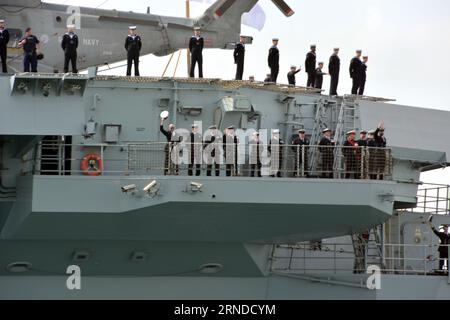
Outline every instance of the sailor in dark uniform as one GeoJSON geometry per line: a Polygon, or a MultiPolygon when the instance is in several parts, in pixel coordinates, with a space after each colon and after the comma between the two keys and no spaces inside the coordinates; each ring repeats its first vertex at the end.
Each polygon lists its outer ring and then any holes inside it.
{"type": "Polygon", "coordinates": [[[296,74],[297,74],[301,71],[301,67],[297,69],[297,67],[295,66],[291,66],[291,70],[290,71],[287,75],[289,85],[295,86],[296,84],[296,74]]]}
{"type": "Polygon", "coordinates": [[[236,75],[235,80],[242,80],[243,78],[244,69],[245,53],[245,39],[242,35],[239,42],[236,45],[234,52],[234,59],[236,66],[237,70],[236,71],[236,75]]]}
{"type": "Polygon", "coordinates": [[[206,134],[204,145],[205,152],[206,156],[207,172],[208,177],[212,176],[213,164],[215,168],[215,176],[218,177],[220,176],[220,149],[219,145],[221,138],[219,135],[217,126],[210,126],[206,134]]]}
{"type": "Polygon", "coordinates": [[[200,28],[194,28],[194,36],[191,37],[189,44],[189,48],[191,55],[191,60],[190,77],[193,78],[195,77],[195,68],[196,64],[198,64],[199,76],[199,78],[203,78],[203,54],[202,54],[204,46],[204,39],[201,35],[200,32],[200,28]]]}
{"type": "Polygon", "coordinates": [[[223,137],[223,146],[226,168],[226,177],[235,176],[238,174],[237,160],[238,156],[237,151],[238,153],[238,145],[239,141],[235,133],[235,126],[231,126],[227,128],[223,137]]]}
{"type": "Polygon", "coordinates": [[[322,155],[322,169],[323,175],[322,173],[323,178],[327,178],[331,179],[333,178],[334,156],[334,149],[335,143],[331,140],[332,131],[329,129],[325,129],[323,132],[323,137],[319,144],[319,150],[322,155]]]}
{"type": "Polygon", "coordinates": [[[433,232],[440,239],[439,254],[439,270],[444,270],[445,268],[445,264],[447,264],[447,272],[449,269],[448,261],[449,255],[449,250],[450,240],[449,227],[448,225],[444,225],[442,226],[443,230],[443,232],[438,231],[432,224],[432,222],[433,218],[431,217],[429,222],[433,232]]]}
{"type": "Polygon", "coordinates": [[[361,132],[360,130],[360,138],[356,143],[358,147],[357,152],[357,158],[361,161],[358,161],[357,166],[357,172],[362,172],[362,173],[364,180],[367,176],[367,171],[368,165],[367,158],[368,160],[367,153],[368,142],[367,137],[367,132],[366,130],[362,130],[361,132]],[[361,170],[361,165],[363,165],[363,170],[361,170]]]}
{"type": "Polygon", "coordinates": [[[305,70],[308,75],[307,86],[307,87],[311,87],[311,88],[315,86],[316,70],[316,45],[311,45],[310,49],[312,50],[307,54],[305,62],[305,70]]]}
{"type": "Polygon", "coordinates": [[[195,124],[192,125],[192,130],[190,134],[190,160],[188,168],[188,175],[193,177],[194,173],[193,167],[195,166],[195,175],[200,177],[201,173],[201,169],[202,155],[203,155],[202,150],[202,135],[198,133],[198,126],[195,124]]]}
{"type": "Polygon", "coordinates": [[[307,167],[308,163],[308,156],[310,141],[306,137],[306,130],[302,129],[298,131],[299,135],[292,143],[292,150],[295,154],[295,159],[294,176],[297,177],[301,176],[302,172],[302,166],[304,167],[303,171],[307,177],[308,173],[307,174],[308,169],[307,167]]]}
{"type": "Polygon", "coordinates": [[[269,51],[268,60],[268,65],[271,70],[271,82],[276,83],[279,72],[279,58],[280,56],[278,46],[279,39],[275,38],[272,41],[273,44],[269,51]]]}
{"type": "Polygon", "coordinates": [[[357,151],[358,146],[355,140],[356,133],[355,129],[347,133],[347,140],[343,143],[342,153],[345,158],[345,179],[356,179],[360,176],[357,171],[358,165],[358,155],[357,151]]]}
{"type": "Polygon", "coordinates": [[[317,89],[322,89],[323,83],[323,76],[328,74],[323,72],[324,63],[323,62],[319,62],[318,67],[316,70],[315,83],[314,87],[317,89]]]}
{"type": "Polygon", "coordinates": [[[78,36],[74,33],[75,27],[74,25],[67,25],[67,32],[62,39],[61,46],[63,50],[65,55],[64,66],[64,73],[68,73],[69,69],[69,63],[71,63],[73,73],[78,73],[77,66],[77,50],[79,43],[78,36]]]}
{"type": "Polygon", "coordinates": [[[367,70],[368,56],[364,56],[363,59],[361,73],[361,81],[358,95],[362,96],[364,95],[365,87],[367,76],[367,70]]]}
{"type": "Polygon", "coordinates": [[[10,36],[9,32],[6,28],[5,21],[2,19],[0,19],[0,58],[2,66],[2,71],[3,73],[7,73],[7,46],[9,42],[10,38],[10,36]]]}
{"type": "Polygon", "coordinates": [[[334,52],[330,58],[328,67],[329,69],[329,75],[331,76],[330,89],[330,95],[332,96],[336,96],[338,95],[337,90],[339,81],[340,69],[340,67],[339,48],[334,48],[334,52]]]}
{"type": "Polygon", "coordinates": [[[139,63],[140,53],[142,46],[142,40],[140,36],[136,34],[137,26],[129,26],[129,34],[126,39],[125,46],[127,53],[127,76],[131,76],[133,62],[134,64],[135,72],[135,76],[140,76],[139,67],[139,63]]]}
{"type": "Polygon", "coordinates": [[[361,84],[362,72],[362,68],[363,68],[361,59],[362,51],[363,50],[357,50],[356,52],[356,56],[351,60],[350,65],[349,72],[350,70],[350,77],[351,77],[353,81],[352,92],[350,92],[354,95],[357,95],[359,91],[361,84]]]}
{"type": "Polygon", "coordinates": [[[375,130],[372,130],[368,132],[367,146],[366,153],[366,158],[368,158],[368,175],[371,180],[375,180],[377,179],[377,175],[376,173],[377,169],[376,165],[377,157],[377,153],[375,137],[375,130]]]}
{"type": "Polygon", "coordinates": [[[268,150],[271,156],[271,177],[282,177],[283,163],[283,154],[285,142],[280,138],[280,130],[277,129],[273,131],[272,136],[268,148],[268,150]]]}
{"type": "Polygon", "coordinates": [[[178,163],[174,163],[173,159],[174,160],[179,160],[176,156],[172,158],[172,153],[176,144],[180,143],[182,139],[182,136],[177,136],[176,131],[176,126],[173,124],[169,124],[168,131],[164,130],[164,123],[165,119],[161,118],[160,128],[160,132],[164,135],[167,141],[167,145],[165,147],[165,155],[164,175],[174,174],[177,175],[179,170],[178,163]],[[171,169],[173,164],[175,166],[173,171],[171,169]]]}
{"type": "Polygon", "coordinates": [[[18,46],[23,48],[24,56],[23,60],[24,66],[24,72],[28,72],[37,73],[38,59],[38,55],[40,52],[40,42],[37,37],[32,34],[32,29],[28,27],[25,31],[25,37],[19,41],[18,46]]]}
{"type": "Polygon", "coordinates": [[[255,172],[257,177],[262,177],[262,171],[261,173],[262,165],[262,159],[263,145],[261,141],[260,140],[260,136],[259,132],[255,132],[252,139],[251,139],[249,143],[250,159],[250,166],[251,170],[250,175],[251,177],[255,177],[255,172]]]}
{"type": "Polygon", "coordinates": [[[379,125],[374,135],[375,145],[376,149],[375,151],[376,171],[379,180],[384,180],[384,175],[386,167],[387,158],[386,151],[387,144],[387,140],[385,136],[385,129],[383,121],[379,125]]]}

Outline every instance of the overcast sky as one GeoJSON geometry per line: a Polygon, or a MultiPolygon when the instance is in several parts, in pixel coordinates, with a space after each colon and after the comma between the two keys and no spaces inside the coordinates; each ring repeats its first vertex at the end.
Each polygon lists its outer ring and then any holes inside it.
{"type": "MultiPolygon", "coordinates": [[[[267,19],[265,27],[262,31],[243,26],[242,33],[254,37],[254,44],[247,47],[245,78],[252,74],[259,80],[263,80],[267,71],[267,53],[273,37],[280,38],[281,65],[279,81],[287,83],[286,75],[292,63],[304,67],[304,60],[310,44],[318,44],[318,59],[327,63],[333,47],[340,46],[343,69],[340,80],[339,94],[350,93],[351,83],[348,74],[348,64],[356,49],[362,48],[365,55],[369,55],[368,74],[366,93],[372,96],[394,98],[401,104],[430,108],[436,108],[450,111],[450,64],[448,60],[450,52],[450,1],[446,0],[309,0],[286,0],[297,13],[290,18],[285,18],[269,0],[260,0],[260,4],[266,13],[267,19]]],[[[184,0],[154,0],[150,1],[134,0],[51,0],[50,2],[89,6],[145,13],[149,5],[153,14],[184,16],[184,0]]],[[[204,77],[233,79],[235,71],[231,51],[215,50],[207,50],[204,54],[204,77]]],[[[161,75],[169,57],[160,58],[149,56],[142,59],[141,75],[161,75]]],[[[429,176],[424,176],[422,180],[450,184],[450,169],[445,172],[441,170],[429,176]]],[[[191,6],[192,16],[198,16],[206,9],[206,5],[193,2],[191,6]]],[[[186,76],[186,55],[184,55],[176,76],[186,76]]],[[[297,84],[306,85],[306,76],[303,71],[297,78],[297,84]]],[[[110,74],[123,73],[124,69],[116,69],[110,74]]],[[[330,81],[327,77],[324,89],[328,90],[330,81]]],[[[168,75],[172,76],[175,69],[169,68],[168,75]]],[[[412,125],[420,126],[420,118],[412,125]]]]}

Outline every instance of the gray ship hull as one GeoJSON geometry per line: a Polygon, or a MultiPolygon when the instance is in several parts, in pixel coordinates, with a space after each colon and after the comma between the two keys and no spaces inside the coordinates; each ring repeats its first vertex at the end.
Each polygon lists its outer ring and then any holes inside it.
{"type": "Polygon", "coordinates": [[[93,278],[87,277],[82,280],[82,289],[78,291],[69,291],[66,286],[66,277],[0,277],[0,299],[121,299],[184,300],[188,299],[197,300],[311,300],[316,299],[329,300],[450,300],[450,292],[449,279],[445,277],[433,277],[386,275],[381,276],[381,290],[370,290],[365,287],[366,277],[354,276],[336,276],[331,274],[327,276],[314,277],[310,276],[310,280],[279,276],[272,276],[265,278],[219,278],[175,277],[134,278],[106,277],[93,278]]]}

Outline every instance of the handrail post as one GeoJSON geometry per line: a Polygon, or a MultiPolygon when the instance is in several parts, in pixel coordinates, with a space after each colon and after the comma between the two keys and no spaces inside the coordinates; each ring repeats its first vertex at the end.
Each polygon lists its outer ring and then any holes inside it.
{"type": "Polygon", "coordinates": [[[291,249],[291,253],[289,262],[288,269],[287,271],[291,271],[292,265],[293,256],[294,252],[294,248],[292,246],[291,249]]]}
{"type": "Polygon", "coordinates": [[[105,166],[104,151],[104,147],[105,146],[101,145],[101,158],[103,162],[103,167],[102,165],[101,173],[100,173],[103,177],[104,173],[105,166]]]}
{"type": "Polygon", "coordinates": [[[450,186],[447,186],[446,201],[446,214],[448,215],[450,214],[449,210],[450,204],[450,186]]]}
{"type": "MultiPolygon", "coordinates": [[[[302,178],[305,177],[305,165],[306,161],[305,154],[305,147],[303,144],[302,149],[302,157],[301,172],[301,176],[302,178]]],[[[298,160],[300,160],[299,158],[298,160]]]]}
{"type": "Polygon", "coordinates": [[[424,194],[424,205],[423,203],[424,208],[422,209],[424,209],[424,213],[426,213],[427,201],[427,193],[428,189],[423,190],[425,191],[424,194]]]}
{"type": "Polygon", "coordinates": [[[362,180],[365,179],[365,173],[364,175],[365,168],[364,163],[365,165],[365,148],[363,147],[359,147],[357,148],[361,148],[361,152],[360,167],[361,178],[362,180]]]}
{"type": "Polygon", "coordinates": [[[335,242],[334,247],[334,273],[337,274],[337,260],[336,262],[337,256],[337,246],[335,242]]]}
{"type": "Polygon", "coordinates": [[[304,268],[305,269],[303,269],[305,276],[307,272],[306,269],[306,244],[303,244],[304,248],[303,246],[304,257],[303,260],[304,264],[304,268]]]}

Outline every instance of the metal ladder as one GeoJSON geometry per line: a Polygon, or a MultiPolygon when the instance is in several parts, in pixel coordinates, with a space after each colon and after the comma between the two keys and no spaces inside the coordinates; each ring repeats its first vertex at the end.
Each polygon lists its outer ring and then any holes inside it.
{"type": "Polygon", "coordinates": [[[39,153],[39,170],[40,174],[49,175],[60,175],[64,172],[64,168],[65,164],[63,160],[64,158],[64,152],[63,143],[60,136],[47,136],[40,142],[39,153]]]}
{"type": "MultiPolygon", "coordinates": [[[[359,117],[357,115],[357,101],[348,97],[344,97],[341,106],[338,119],[334,139],[336,147],[343,146],[346,139],[346,135],[348,131],[352,130],[357,129],[357,121],[359,117]]],[[[341,148],[335,148],[334,155],[335,160],[334,165],[335,178],[338,179],[342,178],[342,173],[344,170],[344,164],[342,150],[341,148]]]]}
{"type": "Polygon", "coordinates": [[[371,236],[369,239],[367,250],[367,254],[366,265],[376,265],[383,269],[385,268],[385,263],[382,242],[380,234],[383,230],[381,226],[379,226],[371,230],[371,236]]]}
{"type": "Polygon", "coordinates": [[[355,258],[354,269],[354,273],[365,273],[369,265],[374,265],[378,266],[383,269],[385,265],[384,263],[382,246],[381,239],[379,232],[379,227],[369,230],[369,240],[367,241],[364,239],[362,234],[354,234],[351,236],[352,240],[355,258]]]}
{"type": "MultiPolygon", "coordinates": [[[[317,101],[316,108],[316,114],[312,134],[310,140],[312,146],[318,145],[321,136],[322,130],[326,129],[326,125],[323,120],[326,119],[326,110],[324,101],[321,99],[317,101]]],[[[310,148],[308,158],[309,156],[309,169],[311,173],[315,172],[317,168],[318,159],[319,153],[318,148],[310,148]]]]}

